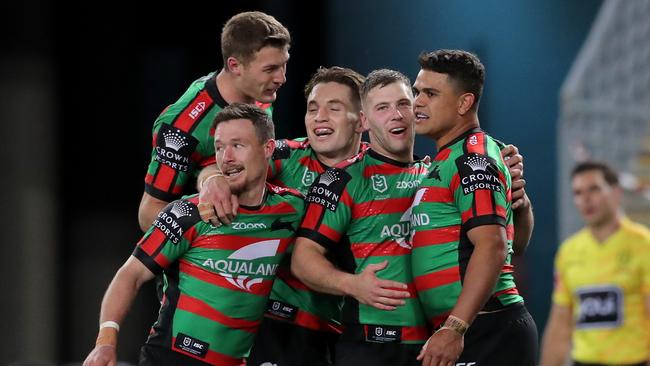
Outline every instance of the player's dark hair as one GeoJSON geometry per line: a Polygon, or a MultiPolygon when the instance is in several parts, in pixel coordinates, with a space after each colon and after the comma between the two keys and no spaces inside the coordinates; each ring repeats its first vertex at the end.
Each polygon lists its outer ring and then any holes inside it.
{"type": "Polygon", "coordinates": [[[360,106],[360,88],[364,81],[364,77],[352,69],[335,66],[327,68],[321,67],[314,73],[304,89],[305,97],[308,98],[310,93],[317,84],[332,82],[338,83],[346,86],[350,88],[352,92],[353,102],[356,106],[360,106]]]}
{"type": "Polygon", "coordinates": [[[425,52],[419,55],[418,61],[422,69],[448,75],[449,79],[456,88],[464,93],[466,92],[474,94],[475,101],[471,108],[475,111],[478,107],[479,103],[482,94],[485,77],[485,68],[477,56],[469,52],[461,50],[452,50],[442,49],[430,52],[425,52]]]}
{"type": "Polygon", "coordinates": [[[273,17],[262,12],[255,11],[240,13],[229,19],[224,26],[221,35],[221,47],[224,67],[227,71],[227,60],[230,56],[237,58],[241,62],[245,64],[249,62],[255,53],[266,46],[270,46],[280,48],[291,45],[291,38],[288,29],[273,17]]]}
{"type": "Polygon", "coordinates": [[[384,87],[388,85],[396,82],[400,82],[404,84],[410,92],[411,88],[411,83],[408,77],[401,73],[397,71],[388,69],[379,69],[371,72],[367,75],[365,80],[361,87],[360,91],[361,99],[365,100],[369,92],[376,87],[384,87]]]}
{"type": "Polygon", "coordinates": [[[256,135],[260,143],[264,143],[270,139],[274,139],[274,125],[270,116],[263,110],[255,105],[240,103],[234,103],[227,106],[216,115],[213,121],[213,129],[216,129],[219,124],[226,121],[241,119],[245,119],[251,121],[255,130],[256,135]]]}

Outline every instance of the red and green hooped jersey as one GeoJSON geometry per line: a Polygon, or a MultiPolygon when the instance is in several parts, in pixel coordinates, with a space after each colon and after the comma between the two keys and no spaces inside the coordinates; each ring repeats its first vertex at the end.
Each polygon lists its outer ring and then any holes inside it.
{"type": "Polygon", "coordinates": [[[500,155],[500,143],[477,128],[466,133],[440,149],[432,164],[431,172],[422,183],[414,198],[411,222],[413,253],[412,267],[417,291],[428,319],[435,328],[444,321],[455,304],[460,293],[465,272],[473,251],[473,246],[466,234],[472,228],[483,225],[503,225],[507,231],[508,254],[492,296],[483,310],[495,310],[507,305],[522,301],[515,284],[511,262],[514,231],[511,204],[511,178],[508,170],[500,155]]]}
{"type": "Polygon", "coordinates": [[[411,272],[411,247],[408,241],[411,200],[421,181],[428,172],[428,165],[422,162],[410,163],[396,162],[369,149],[323,173],[309,190],[306,213],[297,235],[313,240],[326,248],[338,267],[350,273],[360,273],[370,264],[388,260],[388,267],[376,273],[379,278],[407,283],[411,297],[406,299],[406,304],[392,311],[384,311],[359,303],[351,297],[346,297],[343,312],[343,324],[371,326],[394,327],[399,333],[399,340],[403,343],[424,343],[430,334],[415,289],[411,272]]]}
{"type": "Polygon", "coordinates": [[[240,207],[236,220],[229,226],[215,227],[202,221],[198,212],[198,195],[170,203],[159,215],[138,245],[133,254],[154,273],[164,272],[165,281],[164,296],[157,322],[153,326],[147,343],[167,347],[175,351],[211,364],[226,365],[239,365],[248,352],[261,321],[279,264],[293,242],[293,238],[304,210],[304,201],[299,192],[267,184],[267,194],[264,203],[258,207],[240,207]]]}
{"type": "MultiPolygon", "coordinates": [[[[194,81],[183,95],[173,104],[167,107],[156,120],[153,125],[152,158],[145,179],[145,191],[153,197],[169,202],[193,191],[194,182],[201,168],[215,163],[214,134],[212,123],[216,114],[228,105],[219,92],[216,85],[216,71],[194,81]]],[[[272,108],[267,104],[257,104],[263,108],[267,108],[268,113],[272,114],[272,108]]]]}
{"type": "MultiPolygon", "coordinates": [[[[267,315],[273,318],[292,322],[297,325],[311,329],[325,331],[340,332],[342,297],[314,292],[291,274],[290,267],[290,256],[287,256],[279,268],[277,278],[274,284],[270,299],[267,315]]],[[[318,160],[306,137],[292,140],[276,140],[276,147],[269,167],[268,178],[271,183],[298,190],[305,194],[309,188],[315,181],[328,167],[318,160]]],[[[359,150],[365,150],[368,145],[363,142],[359,150]]]]}

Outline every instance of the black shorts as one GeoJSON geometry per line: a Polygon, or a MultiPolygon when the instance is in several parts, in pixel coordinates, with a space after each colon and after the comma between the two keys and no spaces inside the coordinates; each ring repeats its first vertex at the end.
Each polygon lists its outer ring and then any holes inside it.
{"type": "Polygon", "coordinates": [[[456,365],[472,365],[472,363],[479,365],[520,366],[535,366],[538,352],[538,334],[536,325],[523,303],[518,303],[496,312],[478,315],[465,335],[464,344],[464,349],[456,365]]]}
{"type": "Polygon", "coordinates": [[[265,317],[259,329],[247,362],[247,366],[258,366],[267,362],[279,366],[301,366],[305,365],[324,366],[331,365],[333,346],[339,335],[335,333],[317,331],[286,322],[265,317]]]}
{"type": "Polygon", "coordinates": [[[351,340],[341,339],[336,345],[336,353],[335,366],[358,366],[362,365],[385,366],[420,366],[421,362],[416,360],[419,353],[422,348],[422,344],[384,343],[375,343],[362,340],[351,340]]]}
{"type": "Polygon", "coordinates": [[[145,344],[141,349],[138,365],[141,366],[181,366],[185,365],[190,366],[205,366],[209,364],[171,350],[167,348],[145,344]]]}

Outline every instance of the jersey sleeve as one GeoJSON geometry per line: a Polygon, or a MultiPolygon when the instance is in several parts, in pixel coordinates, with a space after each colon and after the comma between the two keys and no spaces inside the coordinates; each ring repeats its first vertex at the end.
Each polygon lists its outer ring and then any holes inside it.
{"type": "Polygon", "coordinates": [[[160,212],[150,228],[139,242],[132,254],[138,259],[151,271],[156,274],[161,272],[183,255],[190,248],[192,240],[197,236],[196,225],[202,222],[199,213],[197,206],[192,202],[185,200],[178,200],[169,204],[160,212]]]}
{"type": "Polygon", "coordinates": [[[276,141],[276,145],[274,151],[270,160],[269,161],[269,165],[267,177],[267,180],[271,180],[279,175],[281,172],[286,160],[291,156],[291,150],[287,139],[281,139],[276,141]]]}
{"type": "Polygon", "coordinates": [[[450,186],[453,192],[455,203],[461,214],[461,219],[464,229],[469,230],[480,225],[500,225],[505,227],[507,222],[506,213],[508,189],[507,170],[501,168],[496,160],[487,154],[479,152],[467,152],[455,159],[455,169],[457,174],[452,175],[450,186]]]}
{"type": "Polygon", "coordinates": [[[183,103],[178,102],[165,110],[154,123],[153,132],[151,160],[145,178],[145,192],[158,199],[169,202],[181,197],[186,187],[191,184],[194,178],[193,174],[196,165],[210,165],[195,160],[198,154],[194,154],[200,141],[186,130],[176,127],[177,124],[185,125],[183,119],[188,117],[183,103]]]}
{"type": "Polygon", "coordinates": [[[566,253],[565,255],[566,247],[566,243],[561,245],[556,255],[554,262],[554,286],[552,294],[552,300],[555,304],[567,306],[571,306],[572,301],[571,298],[571,294],[564,277],[566,273],[566,253]]]}
{"type": "Polygon", "coordinates": [[[309,189],[306,199],[306,209],[304,217],[297,234],[298,237],[305,237],[314,241],[328,249],[334,248],[348,228],[352,217],[352,209],[353,201],[349,192],[351,177],[345,170],[337,168],[330,168],[320,175],[309,189]]]}

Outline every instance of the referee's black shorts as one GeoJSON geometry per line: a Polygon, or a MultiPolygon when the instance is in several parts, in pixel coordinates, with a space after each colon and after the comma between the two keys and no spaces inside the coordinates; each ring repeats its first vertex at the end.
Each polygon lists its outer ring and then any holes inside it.
{"type": "Polygon", "coordinates": [[[334,344],[338,338],[338,334],[330,332],[312,330],[288,322],[265,317],[261,324],[247,362],[247,366],[259,366],[266,363],[282,366],[301,366],[305,365],[322,366],[332,365],[333,358],[332,353],[334,344]]]}
{"type": "Polygon", "coordinates": [[[511,366],[535,366],[538,352],[538,334],[536,325],[522,301],[498,311],[478,315],[465,335],[463,352],[456,364],[471,365],[488,365],[511,366]]]}

